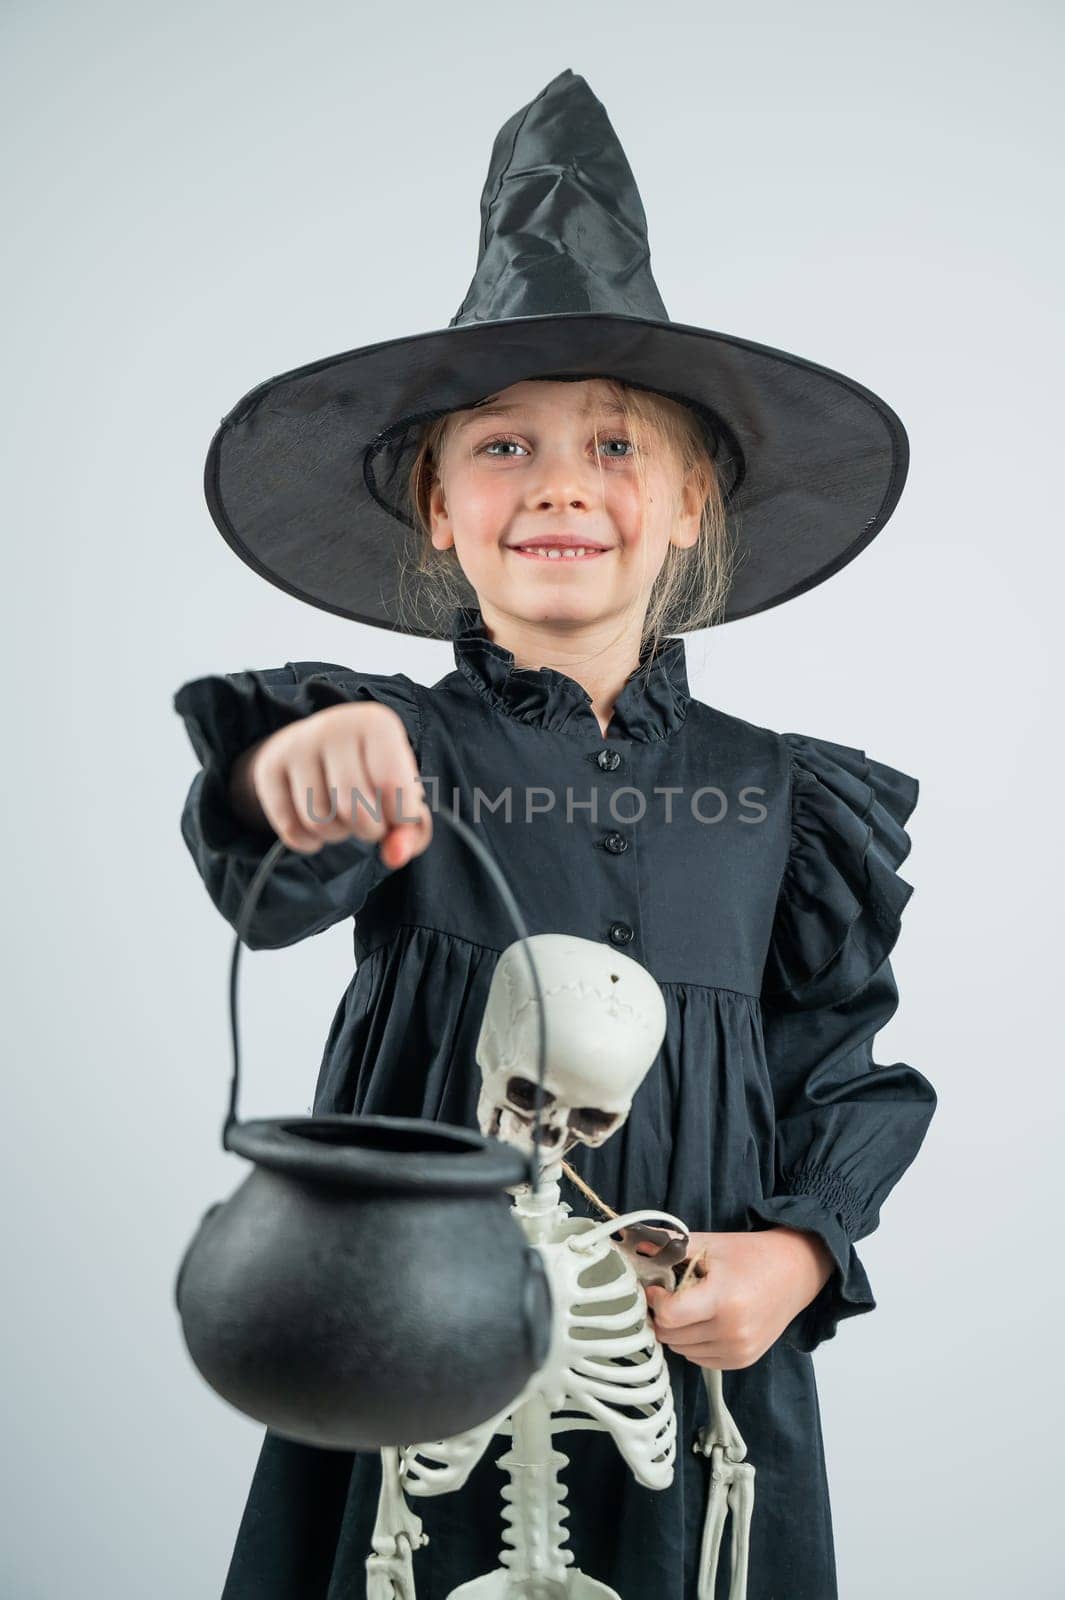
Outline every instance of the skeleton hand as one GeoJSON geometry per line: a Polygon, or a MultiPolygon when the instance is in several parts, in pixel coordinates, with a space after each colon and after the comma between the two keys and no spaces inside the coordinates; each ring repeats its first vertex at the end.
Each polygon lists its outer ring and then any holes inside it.
{"type": "Polygon", "coordinates": [[[645,1222],[621,1227],[611,1235],[611,1242],[629,1261],[645,1289],[651,1286],[658,1286],[672,1291],[678,1283],[677,1271],[687,1264],[690,1235],[668,1225],[657,1226],[645,1222]]]}

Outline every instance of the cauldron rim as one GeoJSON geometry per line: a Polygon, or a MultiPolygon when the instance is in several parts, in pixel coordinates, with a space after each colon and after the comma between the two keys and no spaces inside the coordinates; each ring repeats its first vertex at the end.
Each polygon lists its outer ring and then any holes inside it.
{"type": "Polygon", "coordinates": [[[510,1189],[528,1179],[528,1162],[522,1151],[497,1138],[489,1137],[467,1127],[429,1120],[378,1115],[329,1114],[309,1117],[288,1117],[235,1122],[225,1133],[225,1147],[263,1167],[295,1177],[335,1182],[354,1188],[371,1188],[382,1193],[478,1195],[510,1189]],[[331,1131],[385,1136],[376,1147],[330,1143],[327,1137],[331,1131]],[[438,1147],[426,1149],[397,1149],[395,1140],[389,1145],[390,1134],[438,1147]]]}

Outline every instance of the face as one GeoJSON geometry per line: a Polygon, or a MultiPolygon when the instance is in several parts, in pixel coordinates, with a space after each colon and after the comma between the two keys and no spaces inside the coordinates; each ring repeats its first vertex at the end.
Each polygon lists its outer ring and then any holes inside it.
{"type": "Polygon", "coordinates": [[[433,546],[453,549],[484,610],[530,623],[583,624],[645,615],[650,593],[670,544],[688,547],[698,540],[701,497],[694,481],[681,485],[679,464],[655,430],[645,423],[636,437],[626,430],[623,417],[602,382],[553,382],[522,381],[455,417],[429,503],[433,546]],[[535,543],[565,536],[582,543],[584,553],[550,555],[535,543]],[[644,507],[636,464],[637,449],[644,465],[647,501],[644,507]]]}

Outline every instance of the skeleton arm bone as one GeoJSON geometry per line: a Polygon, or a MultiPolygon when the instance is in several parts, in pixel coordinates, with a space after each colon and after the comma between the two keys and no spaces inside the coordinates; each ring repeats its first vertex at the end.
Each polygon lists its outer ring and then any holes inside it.
{"type": "Polygon", "coordinates": [[[416,1600],[412,1560],[412,1552],[429,1542],[420,1520],[404,1501],[400,1475],[398,1449],[384,1446],[381,1451],[381,1485],[377,1515],[372,1535],[372,1552],[365,1564],[367,1583],[367,1600],[416,1600]]]}

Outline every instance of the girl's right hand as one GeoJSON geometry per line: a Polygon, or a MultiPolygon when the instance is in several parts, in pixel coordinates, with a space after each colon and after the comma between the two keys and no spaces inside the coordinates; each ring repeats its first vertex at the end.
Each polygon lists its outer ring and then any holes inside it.
{"type": "Polygon", "coordinates": [[[412,748],[403,721],[395,711],[374,701],[333,706],[300,719],[244,751],[234,764],[230,787],[231,801],[244,819],[271,828],[288,847],[300,853],[314,854],[324,845],[354,836],[366,841],[380,841],[379,853],[386,866],[396,870],[425,849],[432,840],[432,821],[412,748]]]}

